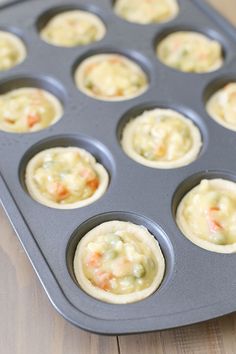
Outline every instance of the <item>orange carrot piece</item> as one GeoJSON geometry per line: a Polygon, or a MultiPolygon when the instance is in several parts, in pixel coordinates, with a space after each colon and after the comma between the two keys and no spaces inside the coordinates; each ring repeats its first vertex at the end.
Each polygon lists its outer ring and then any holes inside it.
{"type": "Polygon", "coordinates": [[[220,211],[220,208],[218,207],[212,207],[208,210],[213,211],[220,211]]]}
{"type": "Polygon", "coordinates": [[[68,189],[64,185],[59,182],[55,182],[50,185],[49,193],[53,195],[55,198],[57,202],[61,201],[69,196],[70,193],[68,189]]]}
{"type": "Polygon", "coordinates": [[[99,63],[94,62],[96,63],[90,63],[87,67],[86,65],[85,72],[86,75],[90,73],[98,64],[99,63]]]}
{"type": "Polygon", "coordinates": [[[88,258],[87,265],[93,268],[95,268],[99,266],[100,262],[102,256],[101,253],[97,252],[93,252],[95,253],[92,253],[90,257],[88,258]]]}
{"type": "Polygon", "coordinates": [[[110,288],[110,282],[109,282],[112,278],[112,274],[107,272],[99,272],[101,273],[97,273],[98,277],[97,286],[102,289],[106,291],[108,291],[110,288]]]}
{"type": "Polygon", "coordinates": [[[209,220],[209,226],[211,231],[214,232],[219,231],[217,230],[223,229],[222,225],[220,223],[215,220],[209,220]]]}
{"type": "Polygon", "coordinates": [[[27,118],[27,120],[29,128],[31,128],[41,120],[40,116],[36,114],[29,114],[27,118]]]}
{"type": "Polygon", "coordinates": [[[57,191],[57,195],[61,198],[59,199],[65,199],[69,194],[69,193],[68,189],[64,186],[62,184],[58,183],[57,191]]]}
{"type": "Polygon", "coordinates": [[[109,62],[112,64],[118,64],[122,63],[122,59],[118,57],[113,57],[109,59],[109,62]]]}
{"type": "Polygon", "coordinates": [[[87,182],[87,187],[88,185],[91,189],[96,190],[98,188],[99,184],[99,180],[97,177],[87,182]]]}
{"type": "Polygon", "coordinates": [[[218,207],[211,207],[209,208],[208,217],[209,227],[212,232],[215,232],[221,229],[223,229],[222,225],[216,220],[213,218],[212,213],[212,212],[216,212],[220,211],[220,208],[218,207]]]}

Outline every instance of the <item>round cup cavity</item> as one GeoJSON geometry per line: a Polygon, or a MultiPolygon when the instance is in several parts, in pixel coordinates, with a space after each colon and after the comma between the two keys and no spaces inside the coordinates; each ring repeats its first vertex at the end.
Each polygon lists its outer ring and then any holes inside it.
{"type": "Polygon", "coordinates": [[[111,178],[115,171],[115,164],[112,156],[110,152],[103,144],[98,141],[87,136],[77,134],[73,135],[60,135],[52,137],[47,138],[37,143],[27,150],[22,159],[19,165],[19,176],[20,182],[25,192],[29,194],[26,186],[25,179],[25,173],[28,162],[38,153],[44,150],[52,148],[61,147],[78,147],[86,150],[94,156],[97,162],[103,165],[107,171],[110,179],[109,183],[111,183],[111,178]]]}
{"type": "Polygon", "coordinates": [[[67,95],[64,86],[55,79],[51,77],[43,75],[39,77],[35,76],[13,76],[10,78],[5,79],[0,81],[0,94],[4,94],[12,90],[23,88],[30,88],[28,87],[43,89],[53,94],[62,104],[64,106],[66,102],[67,95]]]}
{"type": "Polygon", "coordinates": [[[155,23],[145,23],[133,22],[128,20],[123,17],[118,15],[115,11],[114,8],[118,0],[110,0],[111,7],[112,9],[114,14],[121,20],[132,25],[145,26],[159,26],[163,24],[170,23],[170,22],[175,20],[178,17],[181,10],[180,9],[180,5],[179,0],[176,0],[177,7],[177,11],[173,16],[166,20],[155,23]]]}
{"type": "MultiPolygon", "coordinates": [[[[3,95],[9,93],[14,90],[28,88],[43,90],[53,95],[59,102],[55,102],[60,106],[60,113],[57,120],[47,127],[34,131],[29,132],[29,131],[25,132],[17,133],[22,135],[27,134],[35,134],[43,131],[51,127],[59,122],[63,117],[65,109],[67,98],[67,94],[65,89],[62,84],[52,77],[47,76],[43,75],[39,76],[33,76],[31,75],[27,76],[15,75],[0,81],[0,95],[3,95]]],[[[4,133],[9,134],[17,134],[14,132],[8,131],[4,131],[4,133]]]]}
{"type": "Polygon", "coordinates": [[[204,92],[203,93],[203,100],[205,105],[206,105],[208,101],[214,93],[221,89],[226,85],[232,82],[235,82],[236,84],[236,74],[234,73],[227,73],[227,74],[220,76],[219,76],[209,83],[208,84],[205,88],[204,92]]]}
{"type": "Polygon", "coordinates": [[[96,5],[90,4],[84,5],[66,4],[68,5],[64,5],[52,7],[40,14],[37,19],[35,25],[38,32],[40,33],[41,31],[53,17],[59,14],[61,14],[68,11],[78,10],[88,12],[95,15],[99,17],[99,18],[103,23],[106,26],[101,10],[96,5]]]}
{"type": "Polygon", "coordinates": [[[226,254],[235,253],[235,243],[227,244],[215,243],[197,236],[185,223],[181,221],[183,210],[179,211],[179,207],[184,197],[196,187],[200,184],[202,180],[222,180],[236,183],[236,175],[229,171],[203,171],[191,176],[181,183],[177,189],[173,197],[172,202],[172,215],[174,219],[175,223],[177,227],[180,231],[182,235],[195,245],[202,249],[213,252],[221,253],[226,254]],[[177,221],[179,217],[179,222],[177,221]]]}
{"type": "MultiPolygon", "coordinates": [[[[113,47],[105,47],[101,48],[98,48],[88,51],[79,57],[77,59],[72,66],[72,70],[71,74],[76,88],[81,93],[86,94],[76,85],[75,76],[76,72],[79,67],[85,60],[97,55],[115,54],[120,55],[132,61],[142,69],[147,77],[148,84],[146,90],[140,94],[133,96],[135,97],[126,98],[120,101],[121,102],[128,101],[135,98],[140,97],[146,93],[149,89],[151,82],[151,77],[152,65],[148,59],[141,53],[137,51],[128,49],[123,49],[121,50],[117,48],[113,47]]],[[[111,102],[113,101],[97,98],[95,98],[104,102],[111,102]]]]}
{"type": "Polygon", "coordinates": [[[143,103],[128,110],[120,119],[117,126],[116,134],[119,146],[122,150],[126,156],[128,156],[123,150],[121,143],[122,135],[125,128],[127,124],[132,120],[141,115],[146,111],[150,111],[154,109],[169,109],[175,111],[180,114],[181,114],[187,118],[195,124],[199,130],[201,135],[202,141],[202,146],[196,159],[190,163],[193,163],[205,153],[207,149],[209,137],[208,139],[208,131],[205,123],[201,117],[195,112],[191,109],[187,107],[178,104],[166,102],[157,102],[151,101],[153,102],[149,102],[143,103]]]}
{"type": "MultiPolygon", "coordinates": [[[[19,28],[11,26],[12,27],[6,26],[0,26],[0,31],[5,32],[10,35],[12,35],[16,37],[16,39],[20,41],[22,46],[23,46],[24,54],[22,59],[17,63],[13,66],[6,70],[7,72],[10,70],[14,69],[15,67],[24,63],[28,56],[28,48],[27,44],[23,31],[19,28]]],[[[3,73],[5,71],[4,69],[3,73]]]]}
{"type": "Polygon", "coordinates": [[[160,64],[172,70],[185,74],[204,75],[213,73],[220,70],[226,63],[228,58],[228,54],[230,50],[230,45],[227,40],[222,34],[217,31],[210,28],[204,28],[196,26],[189,25],[180,25],[170,26],[166,28],[157,34],[154,39],[153,43],[153,47],[156,58],[160,64]],[[159,45],[161,41],[165,39],[168,35],[173,34],[180,31],[187,32],[195,32],[203,35],[212,40],[216,40],[221,46],[223,62],[221,66],[218,69],[207,72],[197,73],[193,73],[185,72],[169,66],[162,62],[158,56],[156,52],[159,45]]]}
{"type": "Polygon", "coordinates": [[[116,220],[130,222],[138,225],[142,225],[147,228],[150,233],[155,237],[159,244],[165,260],[165,273],[161,284],[154,294],[162,291],[172,276],[175,262],[174,251],[171,243],[168,237],[165,232],[161,229],[159,225],[155,223],[151,220],[143,216],[130,212],[124,212],[109,212],[97,215],[89,219],[80,225],[73,233],[68,243],[66,251],[66,260],[68,271],[72,279],[76,285],[80,288],[75,276],[73,267],[73,263],[76,249],[79,242],[88,232],[97,226],[105,222],[116,220]]]}
{"type": "Polygon", "coordinates": [[[177,188],[172,199],[172,215],[175,221],[176,212],[179,204],[184,196],[204,179],[213,179],[220,178],[232,181],[232,182],[236,182],[236,177],[234,173],[229,171],[222,171],[214,170],[210,171],[206,170],[208,171],[202,171],[193,175],[192,175],[183,181],[177,188]]]}

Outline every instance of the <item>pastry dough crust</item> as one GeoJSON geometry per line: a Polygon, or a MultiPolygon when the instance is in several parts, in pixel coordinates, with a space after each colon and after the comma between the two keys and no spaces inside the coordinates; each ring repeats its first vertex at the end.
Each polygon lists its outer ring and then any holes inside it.
{"type": "Polygon", "coordinates": [[[97,163],[94,157],[87,151],[83,149],[76,147],[57,147],[44,150],[35,155],[28,163],[26,169],[25,180],[26,186],[31,197],[40,203],[47,206],[51,208],[62,209],[71,209],[83,207],[88,205],[94,202],[100,198],[105,192],[108,186],[109,182],[109,176],[105,168],[101,164],[97,163]],[[81,157],[90,164],[91,168],[95,171],[98,176],[99,180],[99,184],[92,196],[88,197],[87,199],[79,200],[75,202],[66,204],[62,204],[53,201],[48,198],[41,192],[36,183],[34,179],[35,171],[45,162],[44,160],[45,156],[51,153],[55,153],[59,154],[65,152],[65,151],[78,154],[79,153],[81,157]]]}
{"type": "Polygon", "coordinates": [[[176,222],[183,234],[191,241],[198,246],[207,250],[220,253],[232,253],[236,252],[236,238],[234,243],[231,236],[235,234],[234,228],[236,215],[236,184],[235,182],[218,178],[220,179],[202,180],[200,184],[195,187],[186,194],[181,201],[177,209],[176,216],[176,222]],[[195,223],[196,228],[194,229],[193,222],[188,220],[191,206],[194,207],[196,218],[199,216],[195,223]],[[197,212],[191,201],[191,200],[197,202],[197,212]],[[216,193],[220,193],[218,200],[216,193]],[[230,244],[226,241],[230,238],[230,244]],[[199,232],[202,236],[200,238],[199,232]]]}
{"type": "Polygon", "coordinates": [[[207,103],[206,108],[209,115],[218,123],[226,128],[231,130],[236,131],[236,83],[234,82],[228,84],[213,94],[207,103]]]}
{"type": "Polygon", "coordinates": [[[223,64],[223,55],[222,48],[219,42],[197,32],[187,31],[178,31],[168,35],[157,45],[157,56],[162,63],[177,70],[185,72],[200,73],[205,73],[214,71],[220,68],[223,64]]]}
{"type": "Polygon", "coordinates": [[[77,280],[82,289],[90,295],[100,300],[115,304],[124,304],[139,301],[149,296],[154,292],[155,292],[160,285],[163,279],[165,270],[165,261],[159,245],[157,241],[145,227],[128,222],[120,221],[115,220],[115,221],[104,222],[87,233],[79,242],[75,253],[74,262],[74,272],[77,280]],[[125,294],[115,294],[101,289],[91,283],[84,274],[83,267],[83,254],[84,250],[90,242],[98,239],[102,235],[111,233],[118,230],[125,231],[132,233],[134,238],[143,243],[151,250],[156,262],[156,274],[150,286],[142,290],[133,293],[125,294]]]}
{"type": "Polygon", "coordinates": [[[0,71],[3,71],[8,70],[23,62],[25,60],[27,53],[26,48],[22,40],[17,36],[11,33],[3,31],[0,31],[0,71]]]}
{"type": "Polygon", "coordinates": [[[25,133],[38,131],[46,128],[54,124],[62,117],[63,113],[63,108],[61,103],[54,95],[47,91],[37,88],[27,88],[29,87],[12,90],[0,96],[0,130],[8,132],[17,133],[25,133]],[[32,122],[30,127],[27,122],[27,117],[35,114],[35,106],[41,106],[36,109],[36,113],[40,113],[42,119],[41,123],[39,122],[32,122]],[[44,102],[52,106],[51,107],[54,111],[54,116],[50,117],[44,116],[45,112],[40,112],[44,107],[40,105],[44,102]],[[13,101],[19,99],[24,99],[25,96],[27,102],[29,98],[31,104],[22,106],[22,101],[19,102],[13,101]],[[14,124],[10,122],[7,122],[6,118],[12,119],[12,117],[16,118],[18,115],[19,119],[16,119],[14,124]],[[40,95],[42,99],[41,103],[37,100],[38,95],[40,95]],[[7,107],[7,100],[9,100],[10,107],[7,107]],[[9,113],[11,115],[8,117],[9,113]]]}
{"type": "Polygon", "coordinates": [[[160,23],[169,21],[176,17],[179,11],[178,1],[174,0],[116,0],[115,3],[114,10],[117,15],[123,18],[128,21],[145,25],[145,24],[160,23]]]}
{"type": "MultiPolygon", "coordinates": [[[[202,145],[202,141],[200,132],[196,125],[192,121],[176,111],[168,109],[156,109],[145,111],[144,113],[128,122],[123,131],[121,143],[123,149],[128,156],[139,163],[148,167],[165,169],[181,167],[194,161],[198,155],[202,145]],[[145,125],[145,129],[148,129],[148,125],[150,125],[150,132],[153,136],[151,142],[153,144],[161,143],[160,149],[162,146],[167,152],[156,159],[149,159],[143,156],[135,150],[134,143],[134,138],[137,131],[141,125],[145,125]],[[183,129],[185,129],[189,136],[188,138],[191,142],[191,144],[186,152],[175,159],[168,157],[172,149],[174,151],[170,154],[174,153],[176,146],[182,148],[184,144],[184,140],[183,129]],[[182,127],[174,130],[175,126],[172,127],[172,120],[179,121],[182,127]],[[175,134],[176,138],[171,142],[167,137],[175,134]],[[168,121],[171,129],[167,131],[163,129],[168,129],[168,121]],[[166,119],[165,123],[161,120],[166,119]],[[163,132],[164,136],[161,136],[163,132]]],[[[140,143],[144,144],[144,140],[140,143]]]]}
{"type": "Polygon", "coordinates": [[[94,55],[84,60],[78,67],[75,73],[75,81],[78,88],[87,95],[96,99],[106,101],[119,101],[131,99],[144,93],[148,87],[148,79],[145,73],[139,65],[125,56],[117,54],[97,54],[99,55],[94,55]],[[90,89],[89,85],[93,85],[90,89]]]}
{"type": "Polygon", "coordinates": [[[61,47],[73,47],[82,45],[86,45],[100,40],[105,36],[106,30],[105,26],[98,16],[92,13],[84,11],[78,10],[72,10],[57,14],[47,23],[40,33],[41,38],[49,44],[61,47]]]}

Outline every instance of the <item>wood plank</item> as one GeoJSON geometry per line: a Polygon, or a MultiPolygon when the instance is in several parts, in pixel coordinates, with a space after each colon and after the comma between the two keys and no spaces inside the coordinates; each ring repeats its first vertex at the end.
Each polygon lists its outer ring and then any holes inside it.
{"type": "Polygon", "coordinates": [[[94,335],[81,330],[71,325],[60,316],[51,305],[34,271],[6,217],[1,207],[0,209],[0,223],[1,227],[0,246],[0,279],[1,283],[0,292],[0,352],[6,354],[74,354],[118,354],[117,342],[116,337],[110,337],[94,335]]]}
{"type": "MultiPolygon", "coordinates": [[[[209,0],[205,1],[207,2],[220,12],[223,15],[231,22],[236,25],[236,5],[235,0],[209,0]]],[[[205,0],[200,0],[203,1],[205,0]]]]}
{"type": "Polygon", "coordinates": [[[219,354],[235,354],[236,350],[236,315],[234,314],[222,318],[191,326],[155,333],[139,335],[135,335],[127,337],[119,337],[120,350],[121,354],[125,353],[148,354],[219,354]]]}

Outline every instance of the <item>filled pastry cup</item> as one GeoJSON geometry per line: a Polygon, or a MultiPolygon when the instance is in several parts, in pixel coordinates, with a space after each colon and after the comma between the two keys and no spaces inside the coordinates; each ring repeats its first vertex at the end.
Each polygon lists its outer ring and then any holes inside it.
{"type": "Polygon", "coordinates": [[[57,14],[51,18],[41,30],[40,35],[41,39],[52,45],[60,47],[73,47],[86,45],[100,40],[104,37],[106,32],[106,28],[104,24],[100,18],[96,15],[92,13],[86,11],[76,10],[70,10],[57,14]]]}
{"type": "Polygon", "coordinates": [[[72,209],[86,206],[98,200],[105,192],[108,187],[109,181],[109,175],[105,168],[99,163],[95,159],[89,152],[81,148],[75,147],[56,147],[41,151],[31,158],[26,167],[25,178],[25,183],[30,196],[38,202],[49,207],[59,209],[72,209]]]}
{"type": "Polygon", "coordinates": [[[130,22],[137,23],[145,25],[149,24],[166,22],[171,20],[176,17],[179,11],[179,8],[177,0],[116,0],[114,6],[114,10],[117,15],[122,18],[130,22]]]}
{"type": "Polygon", "coordinates": [[[198,246],[207,250],[220,253],[235,253],[236,251],[236,183],[225,179],[217,178],[215,179],[204,179],[196,186],[185,195],[178,205],[176,215],[176,222],[183,234],[191,241],[198,246]]]}
{"type": "Polygon", "coordinates": [[[119,101],[131,99],[144,93],[148,87],[148,77],[141,67],[132,60],[122,55],[114,53],[108,54],[100,54],[91,56],[80,63],[75,72],[75,83],[80,90],[87,95],[96,99],[106,101],[119,101]]]}
{"type": "Polygon", "coordinates": [[[236,82],[230,82],[222,88],[218,90],[211,96],[206,105],[206,109],[209,115],[218,123],[226,128],[231,130],[236,131],[236,82]]]}
{"type": "Polygon", "coordinates": [[[0,95],[0,130],[13,133],[29,133],[38,131],[46,128],[56,123],[63,115],[63,107],[61,103],[54,95],[49,92],[39,88],[29,87],[15,89],[0,95]]]}
{"type": "Polygon", "coordinates": [[[202,146],[202,139],[200,131],[196,125],[188,118],[181,114],[171,109],[156,108],[151,110],[146,111],[137,117],[130,120],[123,129],[121,140],[121,145],[124,151],[130,158],[143,165],[154,168],[169,169],[184,166],[194,161],[198,156],[202,146]]]}
{"type": "Polygon", "coordinates": [[[192,31],[176,31],[176,32],[169,34],[160,41],[157,46],[156,53],[158,58],[163,64],[179,71],[191,73],[205,73],[214,71],[220,68],[223,64],[224,59],[222,45],[217,41],[212,39],[201,33],[192,31]]]}
{"type": "Polygon", "coordinates": [[[157,290],[163,279],[165,271],[165,261],[159,245],[157,241],[144,226],[137,225],[129,222],[115,220],[102,223],[91,230],[79,241],[74,258],[74,273],[77,280],[82,289],[91,296],[106,302],[116,304],[125,304],[143,300],[157,290]]]}
{"type": "Polygon", "coordinates": [[[19,37],[12,33],[4,31],[0,31],[0,72],[8,70],[16,66],[24,61],[27,55],[27,53],[25,45],[21,39],[19,37]]]}

